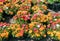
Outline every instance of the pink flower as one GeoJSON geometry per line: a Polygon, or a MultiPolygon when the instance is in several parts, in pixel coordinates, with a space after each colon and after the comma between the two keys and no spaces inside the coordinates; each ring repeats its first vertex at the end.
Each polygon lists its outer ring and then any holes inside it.
{"type": "Polygon", "coordinates": [[[21,0],[21,2],[24,2],[26,0],[21,0]]]}
{"type": "Polygon", "coordinates": [[[50,28],[50,25],[47,25],[47,28],[50,28]]]}
{"type": "Polygon", "coordinates": [[[23,24],[22,23],[22,27],[25,27],[27,25],[23,24]]]}
{"type": "Polygon", "coordinates": [[[33,14],[35,15],[31,18],[36,19],[37,18],[37,14],[33,14]]]}
{"type": "Polygon", "coordinates": [[[50,24],[51,23],[54,21],[50,20],[50,24]]]}
{"type": "Polygon", "coordinates": [[[0,22],[0,27],[3,26],[0,22]]]}
{"type": "Polygon", "coordinates": [[[34,32],[35,31],[38,29],[34,28],[34,32]]]}
{"type": "Polygon", "coordinates": [[[41,0],[37,0],[38,4],[41,0]]]}
{"type": "Polygon", "coordinates": [[[0,2],[5,2],[5,0],[0,0],[0,2]]]}

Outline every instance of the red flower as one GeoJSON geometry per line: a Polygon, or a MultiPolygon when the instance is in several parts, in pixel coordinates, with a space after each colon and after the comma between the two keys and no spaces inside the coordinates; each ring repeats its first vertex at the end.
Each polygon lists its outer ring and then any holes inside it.
{"type": "Polygon", "coordinates": [[[26,21],[30,19],[31,18],[27,15],[21,17],[26,21]]]}

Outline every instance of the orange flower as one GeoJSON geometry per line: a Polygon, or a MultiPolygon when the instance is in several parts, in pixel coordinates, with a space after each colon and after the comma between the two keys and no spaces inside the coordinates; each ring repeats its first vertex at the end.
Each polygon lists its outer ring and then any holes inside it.
{"type": "Polygon", "coordinates": [[[11,3],[9,3],[4,6],[10,7],[11,5],[11,3]]]}
{"type": "Polygon", "coordinates": [[[19,27],[15,29],[17,30],[15,31],[18,31],[22,29],[19,27]]]}
{"type": "Polygon", "coordinates": [[[11,11],[9,11],[9,14],[13,15],[13,12],[11,11]]]}
{"type": "Polygon", "coordinates": [[[37,33],[40,31],[36,30],[33,32],[37,33]]]}
{"type": "Polygon", "coordinates": [[[2,38],[5,37],[6,34],[5,33],[1,33],[1,36],[2,38]]]}
{"type": "Polygon", "coordinates": [[[4,2],[0,2],[0,5],[4,4],[2,3],[4,2]]]}
{"type": "Polygon", "coordinates": [[[5,29],[4,32],[7,32],[5,29]]]}
{"type": "Polygon", "coordinates": [[[29,34],[32,33],[32,30],[29,30],[29,34]]]}
{"type": "Polygon", "coordinates": [[[18,33],[17,32],[16,37],[20,37],[20,33],[18,33]]]}
{"type": "Polygon", "coordinates": [[[0,7],[0,12],[4,12],[3,11],[0,7]]]}
{"type": "Polygon", "coordinates": [[[5,38],[6,37],[7,38],[9,34],[9,32],[6,32],[5,38]]]}
{"type": "Polygon", "coordinates": [[[20,15],[22,11],[18,11],[17,14],[17,15],[21,16],[20,15]]]}
{"type": "Polygon", "coordinates": [[[29,23],[29,28],[35,27],[34,26],[34,24],[32,22],[30,25],[29,23]]]}
{"type": "Polygon", "coordinates": [[[17,18],[17,16],[13,16],[13,19],[16,20],[17,18]]]}
{"type": "Polygon", "coordinates": [[[42,26],[41,26],[39,30],[42,31],[46,28],[42,26]]]}
{"type": "Polygon", "coordinates": [[[46,5],[42,5],[42,8],[46,10],[47,10],[47,6],[46,5]]]}

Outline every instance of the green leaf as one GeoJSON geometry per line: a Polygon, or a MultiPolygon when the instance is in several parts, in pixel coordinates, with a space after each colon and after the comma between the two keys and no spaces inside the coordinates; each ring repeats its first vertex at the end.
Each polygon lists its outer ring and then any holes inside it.
{"type": "Polygon", "coordinates": [[[57,1],[60,2],[60,0],[57,1]]]}
{"type": "Polygon", "coordinates": [[[48,3],[52,4],[53,2],[54,4],[54,0],[48,0],[48,3]]]}

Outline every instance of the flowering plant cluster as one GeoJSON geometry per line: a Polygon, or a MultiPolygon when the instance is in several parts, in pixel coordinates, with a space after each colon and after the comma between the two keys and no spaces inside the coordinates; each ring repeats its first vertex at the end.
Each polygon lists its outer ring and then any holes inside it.
{"type": "Polygon", "coordinates": [[[0,25],[0,41],[3,39],[10,37],[9,36],[9,25],[10,24],[6,23],[1,22],[0,25]]]}
{"type": "Polygon", "coordinates": [[[33,15],[32,16],[31,21],[42,22],[49,22],[47,21],[52,20],[52,16],[50,11],[47,15],[46,15],[42,13],[37,13],[33,15]]]}
{"type": "Polygon", "coordinates": [[[13,23],[9,24],[11,23],[5,23],[1,22],[0,25],[0,38],[1,40],[5,38],[8,38],[10,34],[15,38],[15,37],[18,38],[27,37],[28,38],[35,39],[39,40],[46,37],[46,36],[50,36],[52,39],[56,39],[60,40],[60,32],[59,34],[60,30],[59,31],[60,27],[60,14],[56,13],[57,14],[54,14],[50,12],[49,11],[46,15],[45,11],[46,12],[48,8],[47,7],[47,6],[43,3],[47,1],[45,0],[0,0],[0,21],[4,12],[4,15],[6,13],[8,15],[13,15],[12,19],[14,20],[13,23]],[[27,36],[24,35],[28,34],[27,35],[27,36]],[[46,32],[47,32],[47,33],[46,34],[46,32]]]}
{"type": "Polygon", "coordinates": [[[46,28],[46,25],[40,24],[42,23],[35,22],[31,22],[29,25],[29,29],[28,34],[30,35],[27,35],[31,38],[40,40],[38,39],[41,39],[42,37],[46,37],[46,30],[45,32],[46,28]]]}
{"type": "Polygon", "coordinates": [[[53,18],[49,23],[51,23],[47,25],[47,29],[48,27],[47,31],[48,29],[47,33],[51,38],[56,40],[60,40],[60,32],[59,34],[60,30],[60,14],[55,14],[54,13],[53,18]]]}
{"type": "Polygon", "coordinates": [[[10,27],[12,32],[12,36],[15,37],[20,38],[18,37],[23,37],[24,33],[24,27],[20,26],[20,24],[11,24],[10,27]]]}
{"type": "Polygon", "coordinates": [[[17,24],[10,24],[10,28],[12,32],[11,31],[12,36],[17,38],[21,38],[25,36],[26,33],[28,35],[25,37],[30,37],[30,38],[39,40],[44,37],[45,38],[46,37],[46,33],[45,28],[46,30],[46,25],[41,24],[41,23],[36,22],[32,22],[29,24],[21,24],[23,25],[17,24]]]}
{"type": "Polygon", "coordinates": [[[15,23],[21,23],[19,24],[27,23],[28,20],[30,20],[30,13],[27,11],[19,11],[18,10],[17,15],[16,14],[13,18],[15,21],[15,23]]]}

